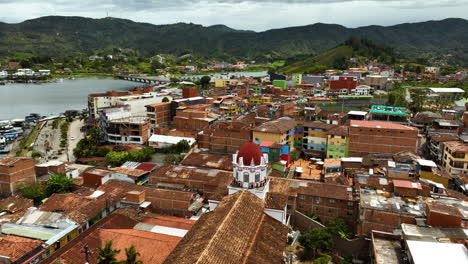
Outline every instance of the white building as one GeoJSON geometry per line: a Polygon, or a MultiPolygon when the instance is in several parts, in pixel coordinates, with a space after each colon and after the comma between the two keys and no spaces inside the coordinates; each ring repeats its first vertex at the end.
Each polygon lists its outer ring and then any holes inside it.
{"type": "Polygon", "coordinates": [[[232,194],[242,190],[248,190],[257,196],[261,199],[264,199],[269,189],[269,180],[267,179],[268,159],[268,155],[262,153],[258,145],[252,142],[249,142],[244,144],[240,150],[235,154],[233,154],[233,174],[234,180],[232,184],[229,188],[229,194],[232,194]]]}
{"type": "Polygon", "coordinates": [[[440,68],[438,67],[426,67],[425,70],[426,73],[430,73],[437,74],[440,72],[440,68]]]}
{"type": "Polygon", "coordinates": [[[115,107],[102,109],[99,113],[99,121],[98,125],[105,141],[116,144],[146,144],[149,137],[149,119],[145,116],[132,115],[129,106],[125,105],[120,107],[115,107]]]}
{"type": "Polygon", "coordinates": [[[17,76],[32,76],[36,73],[31,69],[18,69],[18,71],[14,74],[17,76]]]}
{"type": "Polygon", "coordinates": [[[161,103],[164,98],[168,98],[170,102],[174,99],[167,93],[148,92],[148,93],[129,95],[120,96],[111,94],[103,94],[102,96],[88,95],[88,108],[92,117],[97,117],[99,110],[105,108],[126,105],[130,106],[130,111],[132,115],[146,115],[146,105],[149,105],[161,103]]]}
{"type": "Polygon", "coordinates": [[[51,74],[51,72],[52,71],[48,70],[43,69],[45,70],[40,70],[38,71],[41,76],[46,76],[51,74]]]}
{"type": "Polygon", "coordinates": [[[0,71],[0,78],[4,78],[8,77],[8,72],[6,71],[0,71]]]}
{"type": "Polygon", "coordinates": [[[428,97],[431,99],[437,100],[441,99],[454,100],[462,99],[464,96],[465,91],[463,89],[459,88],[427,88],[428,92],[428,97]]]}
{"type": "Polygon", "coordinates": [[[162,148],[171,146],[176,144],[184,140],[188,142],[190,146],[191,145],[192,145],[196,142],[195,138],[185,137],[170,136],[160,135],[152,135],[149,140],[149,146],[155,148],[162,148]]]}
{"type": "MultiPolygon", "coordinates": [[[[236,154],[233,154],[233,181],[229,187],[228,185],[229,195],[242,191],[248,191],[265,201],[268,195],[270,181],[267,177],[268,167],[268,155],[262,153],[259,146],[252,142],[246,142],[236,154]]],[[[265,206],[264,212],[270,216],[284,224],[287,224],[287,205],[284,205],[284,208],[272,208],[265,206]]],[[[219,201],[213,200],[209,200],[210,210],[214,210],[219,203],[219,201]]]]}
{"type": "Polygon", "coordinates": [[[370,95],[371,87],[366,85],[359,85],[354,89],[350,90],[352,91],[354,95],[370,95]]]}

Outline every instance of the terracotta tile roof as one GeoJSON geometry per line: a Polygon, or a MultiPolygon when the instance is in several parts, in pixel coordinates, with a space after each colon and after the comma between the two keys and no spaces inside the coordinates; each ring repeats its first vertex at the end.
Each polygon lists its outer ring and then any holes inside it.
{"type": "Polygon", "coordinates": [[[22,157],[5,157],[7,158],[0,159],[0,166],[10,166],[15,164],[20,161],[28,160],[32,160],[31,159],[22,157]]]}
{"type": "Polygon", "coordinates": [[[297,123],[294,119],[288,118],[280,118],[275,120],[267,122],[253,129],[255,131],[261,132],[278,133],[285,133],[290,130],[295,128],[297,124],[297,123]]]}
{"type": "Polygon", "coordinates": [[[319,121],[315,121],[313,122],[304,122],[303,125],[304,127],[313,128],[322,129],[327,131],[329,130],[337,127],[337,125],[329,124],[324,123],[319,121]]]}
{"type": "Polygon", "coordinates": [[[355,127],[374,128],[386,129],[405,130],[419,130],[415,127],[407,126],[396,123],[391,122],[379,121],[369,121],[355,120],[351,120],[350,122],[350,126],[351,128],[355,127]]]}
{"type": "Polygon", "coordinates": [[[401,180],[393,180],[394,187],[404,188],[417,189],[421,190],[422,188],[421,183],[417,182],[417,183],[409,181],[401,180]]]}
{"type": "Polygon", "coordinates": [[[191,152],[181,163],[182,165],[189,166],[193,166],[206,168],[210,168],[228,171],[233,171],[232,160],[232,155],[226,154],[222,154],[206,152],[198,152],[200,153],[191,152]]]}
{"type": "Polygon", "coordinates": [[[2,199],[0,199],[0,213],[3,209],[12,213],[15,213],[19,211],[25,210],[29,208],[34,206],[33,200],[22,197],[24,196],[18,195],[13,195],[15,196],[10,196],[6,198],[2,199]]]}
{"type": "Polygon", "coordinates": [[[431,123],[435,120],[441,118],[441,115],[437,113],[429,112],[418,112],[411,120],[412,122],[421,123],[431,123]]]}
{"type": "Polygon", "coordinates": [[[7,236],[3,237],[0,237],[0,256],[8,257],[11,262],[14,262],[42,245],[42,241],[26,238],[15,236],[7,236]]]}
{"type": "Polygon", "coordinates": [[[186,180],[199,181],[206,185],[219,186],[229,186],[232,181],[232,172],[194,168],[190,168],[176,165],[166,165],[153,172],[150,176],[150,182],[155,183],[161,181],[171,180],[171,178],[173,182],[181,182],[182,180],[186,180]]]}
{"type": "Polygon", "coordinates": [[[318,197],[333,199],[349,201],[353,201],[354,200],[352,191],[351,187],[344,185],[333,184],[329,183],[309,182],[306,186],[302,186],[298,187],[297,194],[303,194],[318,197]]]}
{"type": "Polygon", "coordinates": [[[131,191],[145,191],[145,200],[151,202],[151,206],[167,209],[175,209],[188,210],[187,204],[191,204],[195,196],[193,192],[158,189],[115,180],[111,180],[100,186],[97,190],[105,192],[97,198],[92,198],[85,195],[89,195],[93,192],[90,192],[80,195],[72,193],[66,194],[54,194],[43,204],[38,208],[43,211],[60,212],[79,223],[84,223],[101,213],[105,208],[109,207],[114,203],[118,201],[125,200],[127,193],[131,191]]]}
{"type": "Polygon", "coordinates": [[[286,245],[287,227],[264,213],[264,202],[248,191],[242,191],[224,198],[216,209],[212,212],[204,214],[182,240],[163,263],[170,264],[193,263],[220,264],[261,263],[283,263],[283,251],[286,245]]]}
{"type": "Polygon", "coordinates": [[[268,192],[265,198],[265,208],[268,208],[282,210],[286,207],[288,200],[288,196],[284,194],[280,193],[276,193],[268,192]]]}
{"type": "Polygon", "coordinates": [[[279,193],[287,195],[290,197],[294,197],[301,194],[325,198],[342,200],[349,201],[353,201],[354,199],[352,190],[350,186],[331,183],[324,183],[312,181],[297,180],[282,178],[270,178],[270,192],[275,193],[279,193]]]}
{"type": "Polygon", "coordinates": [[[174,228],[182,229],[186,230],[190,230],[192,227],[196,222],[195,220],[187,219],[178,217],[170,216],[159,215],[155,217],[148,217],[143,220],[143,223],[154,225],[164,226],[174,228]]]}
{"type": "Polygon", "coordinates": [[[339,126],[334,128],[333,128],[328,131],[327,134],[330,135],[341,136],[345,136],[345,137],[349,136],[349,127],[345,126],[339,126]]]}
{"type": "Polygon", "coordinates": [[[154,207],[164,208],[168,209],[169,203],[171,208],[185,210],[189,209],[185,205],[192,202],[195,196],[195,193],[186,191],[171,190],[154,188],[115,180],[111,180],[100,186],[97,190],[105,192],[102,196],[98,197],[102,200],[108,199],[115,200],[125,200],[127,192],[134,191],[145,192],[145,200],[151,202],[154,207]]]}
{"type": "Polygon", "coordinates": [[[464,143],[460,141],[449,141],[442,143],[447,147],[453,152],[455,152],[468,153],[468,144],[464,143]]]}
{"type": "Polygon", "coordinates": [[[96,216],[103,210],[106,208],[105,200],[96,199],[85,196],[78,195],[73,193],[66,194],[54,194],[50,197],[38,209],[42,211],[53,212],[59,212],[67,216],[76,222],[81,224],[86,222],[90,219],[96,216]]]}
{"type": "Polygon", "coordinates": [[[456,216],[462,218],[465,216],[460,212],[460,209],[458,209],[458,208],[442,204],[435,202],[429,202],[426,204],[430,212],[434,212],[447,215],[456,216]]]}
{"type": "Polygon", "coordinates": [[[301,181],[293,180],[285,178],[270,178],[270,188],[269,192],[272,193],[278,193],[285,194],[291,197],[296,197],[297,195],[297,189],[292,187],[291,186],[293,182],[302,183],[306,184],[305,182],[301,181]]]}
{"type": "Polygon", "coordinates": [[[116,168],[112,168],[111,170],[127,175],[132,178],[137,178],[142,176],[150,172],[138,169],[134,169],[117,167],[116,168]]]}
{"type": "Polygon", "coordinates": [[[451,134],[435,134],[431,135],[431,141],[435,142],[439,142],[454,141],[458,140],[459,138],[458,136],[451,134]]]}
{"type": "Polygon", "coordinates": [[[175,247],[181,239],[180,237],[165,235],[144,231],[132,229],[110,229],[98,228],[85,236],[79,237],[72,241],[73,245],[69,247],[58,256],[53,259],[56,260],[61,260],[64,264],[79,263],[84,263],[85,259],[84,255],[81,251],[85,245],[88,245],[93,254],[90,260],[90,264],[96,263],[95,256],[95,249],[104,246],[106,241],[113,241],[112,248],[121,250],[117,257],[118,262],[126,259],[124,249],[133,245],[140,254],[139,260],[141,260],[145,263],[163,263],[164,260],[175,247]]]}

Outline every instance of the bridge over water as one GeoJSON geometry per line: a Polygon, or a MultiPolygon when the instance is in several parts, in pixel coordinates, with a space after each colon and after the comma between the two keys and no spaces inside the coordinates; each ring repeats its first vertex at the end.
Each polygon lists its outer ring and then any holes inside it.
{"type": "Polygon", "coordinates": [[[143,83],[150,84],[157,84],[170,82],[170,79],[166,77],[161,77],[157,76],[153,77],[148,77],[142,76],[144,77],[138,76],[131,76],[121,75],[116,77],[119,79],[130,81],[143,83]]]}

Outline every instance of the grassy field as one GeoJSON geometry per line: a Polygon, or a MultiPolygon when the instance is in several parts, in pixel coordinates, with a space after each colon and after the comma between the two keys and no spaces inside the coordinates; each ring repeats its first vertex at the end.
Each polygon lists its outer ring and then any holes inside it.
{"type": "Polygon", "coordinates": [[[15,153],[17,157],[21,157],[26,156],[29,152],[30,147],[35,141],[44,123],[40,122],[39,124],[34,127],[27,137],[23,138],[17,148],[15,153]]]}

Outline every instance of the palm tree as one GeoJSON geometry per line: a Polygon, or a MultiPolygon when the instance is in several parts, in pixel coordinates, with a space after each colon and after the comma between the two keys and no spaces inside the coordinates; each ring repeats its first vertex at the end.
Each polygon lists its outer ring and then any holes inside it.
{"type": "Polygon", "coordinates": [[[136,249],[133,245],[129,248],[125,248],[126,259],[127,260],[122,263],[127,264],[143,264],[143,261],[141,260],[137,260],[137,259],[140,255],[140,253],[136,251],[136,249]]]}
{"type": "Polygon", "coordinates": [[[117,264],[118,262],[115,257],[120,253],[120,250],[116,250],[112,249],[112,241],[106,241],[104,248],[97,248],[96,250],[98,255],[96,258],[98,264],[117,264]]]}

